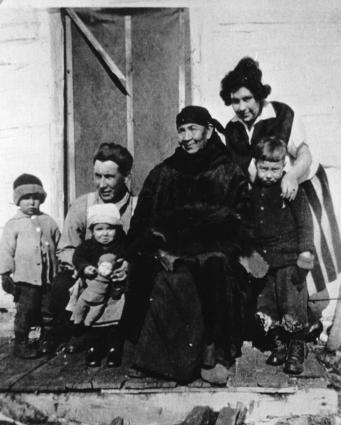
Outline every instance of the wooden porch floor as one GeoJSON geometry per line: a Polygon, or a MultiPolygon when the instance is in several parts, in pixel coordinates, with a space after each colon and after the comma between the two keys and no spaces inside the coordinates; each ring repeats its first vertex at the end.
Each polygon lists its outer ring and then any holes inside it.
{"type": "MultiPolygon", "coordinates": [[[[117,368],[106,368],[104,360],[102,366],[97,368],[87,368],[84,363],[84,353],[71,355],[65,354],[63,350],[52,356],[47,356],[32,360],[21,360],[12,355],[13,341],[8,338],[0,338],[0,392],[55,392],[59,393],[76,391],[99,392],[105,390],[175,390],[179,385],[175,382],[149,378],[139,379],[127,377],[127,359],[129,355],[129,347],[125,351],[122,367],[117,368]]],[[[250,343],[245,343],[242,356],[231,369],[231,376],[227,384],[230,390],[234,388],[256,388],[267,393],[267,389],[280,392],[295,388],[326,388],[328,384],[325,369],[318,361],[311,346],[305,364],[305,372],[297,377],[291,377],[283,373],[282,367],[273,367],[266,365],[265,360],[268,354],[252,347],[250,343]]],[[[207,389],[212,386],[199,379],[189,384],[188,389],[207,389]]]]}

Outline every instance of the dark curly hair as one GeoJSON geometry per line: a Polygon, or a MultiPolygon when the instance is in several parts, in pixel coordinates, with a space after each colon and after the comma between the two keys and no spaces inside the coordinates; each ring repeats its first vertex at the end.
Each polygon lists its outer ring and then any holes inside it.
{"type": "Polygon", "coordinates": [[[244,57],[239,62],[235,68],[231,71],[222,79],[220,95],[224,102],[227,106],[231,105],[231,95],[242,87],[246,87],[253,95],[257,101],[262,101],[271,93],[271,86],[262,84],[262,71],[260,70],[258,62],[249,57],[244,57]]]}
{"type": "Polygon", "coordinates": [[[114,143],[102,143],[98,148],[95,153],[93,159],[93,164],[98,160],[103,162],[109,160],[115,162],[118,166],[119,170],[123,176],[128,176],[131,170],[133,163],[133,158],[129,151],[124,147],[118,144],[114,143]]]}

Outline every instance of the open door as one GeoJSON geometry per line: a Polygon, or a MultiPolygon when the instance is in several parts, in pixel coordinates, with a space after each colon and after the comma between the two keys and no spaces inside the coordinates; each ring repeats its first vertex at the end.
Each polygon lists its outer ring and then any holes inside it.
{"type": "Polygon", "coordinates": [[[132,191],[138,193],[148,172],[155,165],[171,153],[177,145],[175,122],[175,116],[182,107],[190,103],[190,68],[188,11],[184,9],[164,8],[160,9],[72,9],[125,77],[124,85],[128,95],[124,94],[111,78],[106,67],[95,55],[91,45],[70,16],[65,14],[67,98],[67,142],[66,151],[68,204],[76,197],[93,189],[93,181],[91,159],[96,148],[101,142],[108,141],[119,143],[127,147],[134,156],[134,166],[132,176],[132,191]]]}

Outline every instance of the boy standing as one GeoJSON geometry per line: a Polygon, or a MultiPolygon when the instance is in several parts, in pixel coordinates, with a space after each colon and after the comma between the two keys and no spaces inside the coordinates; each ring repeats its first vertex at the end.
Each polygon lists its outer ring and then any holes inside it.
{"type": "Polygon", "coordinates": [[[14,347],[14,355],[23,358],[36,358],[41,352],[45,354],[53,350],[53,340],[51,336],[51,318],[48,313],[48,307],[50,300],[50,284],[57,271],[56,247],[61,235],[57,225],[51,217],[39,210],[46,197],[46,193],[39,178],[29,174],[22,174],[13,183],[13,201],[19,208],[17,214],[5,224],[0,244],[0,272],[4,290],[13,294],[16,304],[16,313],[14,323],[15,338],[14,347]],[[40,346],[40,350],[31,344],[28,339],[30,327],[41,323],[42,327],[40,346]]]}
{"type": "Polygon", "coordinates": [[[285,143],[274,137],[270,137],[261,139],[255,147],[255,161],[257,173],[257,177],[252,189],[253,212],[255,223],[255,232],[257,248],[271,267],[264,279],[262,288],[257,301],[257,317],[261,323],[265,332],[270,336],[272,352],[266,363],[273,365],[280,365],[284,363],[284,372],[291,374],[298,374],[302,372],[306,349],[305,344],[305,335],[308,322],[307,311],[308,294],[305,279],[307,273],[313,267],[314,251],[312,218],[304,191],[300,187],[295,200],[289,201],[281,197],[281,180],[284,174],[285,159],[287,151],[285,143]]]}

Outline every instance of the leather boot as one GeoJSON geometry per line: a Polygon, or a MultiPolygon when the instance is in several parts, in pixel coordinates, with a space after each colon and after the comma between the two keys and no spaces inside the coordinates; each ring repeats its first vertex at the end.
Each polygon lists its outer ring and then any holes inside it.
{"type": "Polygon", "coordinates": [[[121,365],[121,349],[118,347],[109,347],[106,364],[108,368],[109,367],[117,367],[121,365]]]}
{"type": "Polygon", "coordinates": [[[321,321],[319,320],[310,325],[310,326],[307,331],[306,340],[306,342],[316,342],[320,336],[323,330],[323,325],[321,321]]]}
{"type": "Polygon", "coordinates": [[[77,336],[73,335],[70,339],[66,345],[65,350],[66,354],[75,354],[85,350],[86,346],[86,340],[84,335],[77,336]]]}
{"type": "Polygon", "coordinates": [[[91,367],[99,367],[101,364],[102,353],[99,347],[95,345],[88,347],[86,354],[86,366],[91,367]]]}
{"type": "Polygon", "coordinates": [[[284,372],[288,374],[292,374],[296,375],[302,373],[304,369],[304,362],[306,355],[306,347],[304,339],[292,338],[289,344],[287,357],[284,368],[284,372]]]}
{"type": "Polygon", "coordinates": [[[106,363],[107,367],[116,367],[120,366],[121,362],[122,355],[123,349],[123,339],[120,327],[117,324],[112,326],[108,327],[106,334],[107,358],[106,363]]]}
{"type": "Polygon", "coordinates": [[[40,354],[40,353],[36,346],[28,342],[28,335],[21,334],[16,332],[15,334],[15,338],[13,352],[14,356],[24,359],[31,359],[38,358],[40,354]]]}
{"type": "Polygon", "coordinates": [[[281,365],[285,362],[287,354],[287,344],[285,340],[284,332],[280,328],[275,330],[271,331],[270,335],[271,341],[271,351],[272,351],[270,355],[266,361],[267,364],[275,366],[281,365]]]}
{"type": "Polygon", "coordinates": [[[55,353],[57,348],[57,344],[54,337],[54,333],[52,328],[47,327],[43,327],[41,331],[40,344],[40,352],[45,355],[47,354],[51,354],[55,353]]]}

